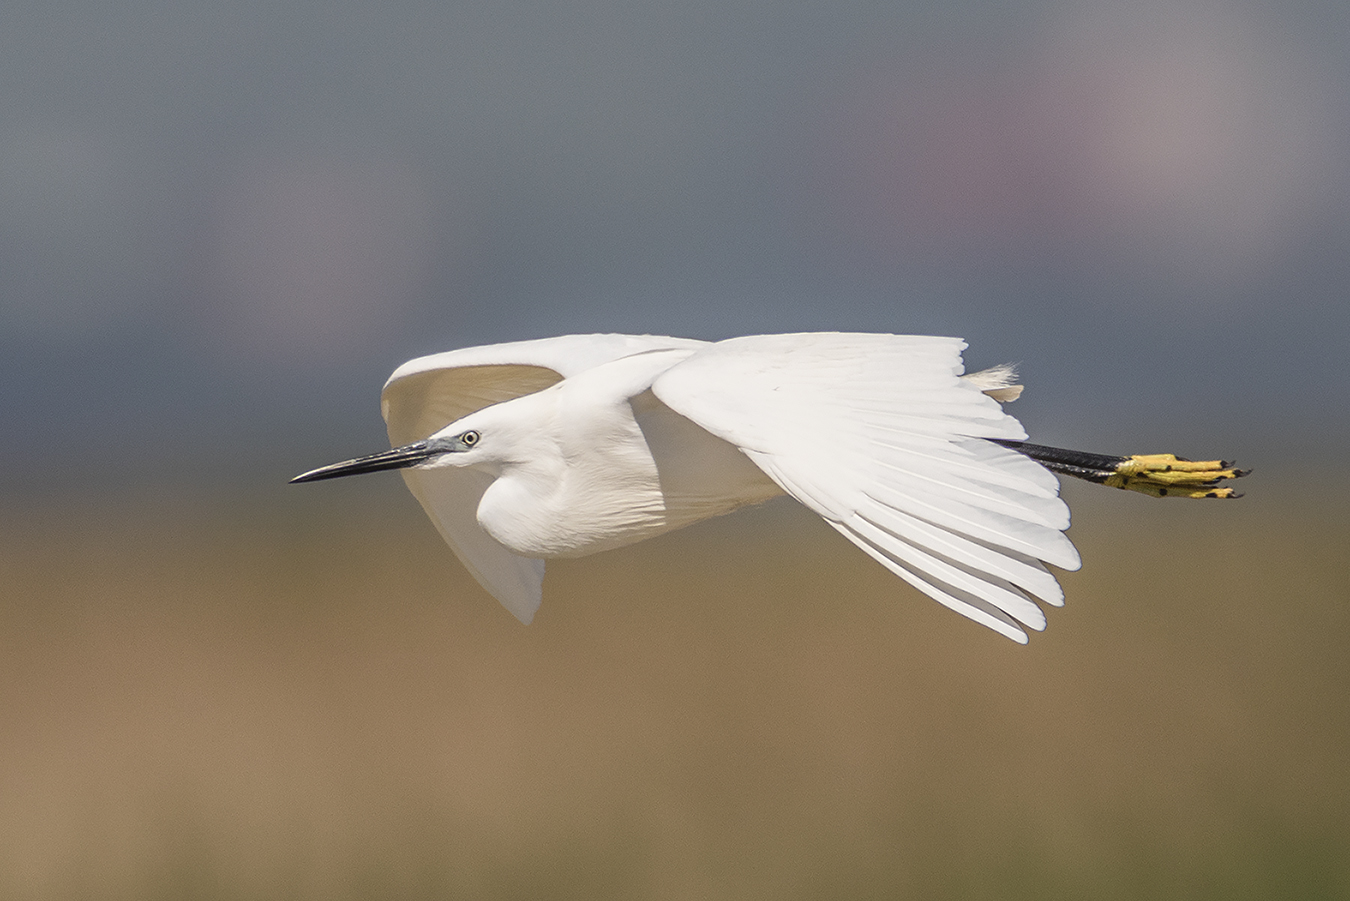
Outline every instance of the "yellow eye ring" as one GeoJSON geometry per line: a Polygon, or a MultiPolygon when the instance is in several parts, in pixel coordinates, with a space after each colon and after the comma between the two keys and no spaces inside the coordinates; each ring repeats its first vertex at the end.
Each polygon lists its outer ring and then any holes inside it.
{"type": "Polygon", "coordinates": [[[481,437],[480,433],[475,430],[469,430],[462,434],[459,439],[464,446],[468,447],[472,447],[478,443],[481,437]]]}

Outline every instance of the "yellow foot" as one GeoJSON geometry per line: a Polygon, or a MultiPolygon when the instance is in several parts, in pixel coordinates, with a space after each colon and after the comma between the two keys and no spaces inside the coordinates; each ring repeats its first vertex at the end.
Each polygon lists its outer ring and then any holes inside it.
{"type": "Polygon", "coordinates": [[[1251,471],[1233,468],[1233,463],[1225,461],[1192,461],[1169,454],[1131,456],[1116,466],[1114,473],[1106,478],[1103,484],[1159,497],[1218,498],[1234,498],[1242,496],[1229,487],[1218,487],[1223,480],[1240,478],[1251,471]]]}

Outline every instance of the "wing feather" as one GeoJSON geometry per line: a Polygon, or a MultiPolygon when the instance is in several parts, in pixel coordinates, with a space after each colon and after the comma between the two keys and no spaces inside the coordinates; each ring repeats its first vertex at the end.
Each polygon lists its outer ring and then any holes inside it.
{"type": "Polygon", "coordinates": [[[489,536],[477,523],[476,512],[483,493],[493,480],[491,475],[468,469],[454,471],[405,469],[401,471],[407,485],[450,548],[476,581],[522,622],[528,624],[541,604],[545,564],[543,560],[515,555],[489,536]]]}
{"type": "Polygon", "coordinates": [[[929,596],[1017,641],[1027,640],[1021,626],[1043,629],[1045,615],[1027,593],[1056,606],[1064,599],[1058,583],[1042,561],[1070,570],[1079,567],[1078,554],[1063,533],[1070,521],[1053,475],[1023,455],[981,439],[1026,437],[1019,423],[983,392],[978,381],[963,380],[960,339],[827,333],[739,338],[707,346],[657,378],[651,389],[667,405],[745,452],[771,478],[879,562],[929,596]]]}
{"type": "Polygon", "coordinates": [[[979,597],[1023,623],[1044,625],[1044,614],[1028,597],[1005,580],[993,575],[961,566],[897,537],[894,533],[879,528],[867,516],[857,514],[846,523],[849,529],[893,559],[940,582],[979,597]]]}
{"type": "Polygon", "coordinates": [[[1005,579],[1056,606],[1062,605],[1063,593],[1053,575],[1036,561],[1010,556],[1005,549],[995,549],[955,532],[943,529],[883,504],[869,505],[865,518],[894,537],[942,556],[959,565],[1005,579]]]}
{"type": "Polygon", "coordinates": [[[1009,614],[985,600],[950,586],[941,585],[931,576],[912,570],[869,542],[858,532],[841,523],[830,522],[829,524],[887,569],[939,603],[1015,641],[1025,644],[1028,639],[1026,634],[1009,614]]]}

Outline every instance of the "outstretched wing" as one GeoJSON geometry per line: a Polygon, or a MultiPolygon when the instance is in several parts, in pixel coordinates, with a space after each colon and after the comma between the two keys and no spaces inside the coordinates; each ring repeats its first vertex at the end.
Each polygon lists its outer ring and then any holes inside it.
{"type": "MultiPolygon", "coordinates": [[[[614,359],[650,350],[699,346],[706,342],[656,336],[578,335],[462,349],[414,359],[396,369],[382,391],[381,407],[392,445],[396,447],[421,440],[471,412],[496,403],[539,391],[565,378],[614,359]]],[[[402,470],[404,480],[452,550],[478,582],[522,622],[529,623],[541,602],[544,561],[513,554],[480,529],[475,514],[491,477],[470,469],[402,470]]]]}
{"type": "Polygon", "coordinates": [[[1026,437],[1020,425],[976,384],[961,378],[963,341],[951,338],[826,333],[736,338],[708,346],[660,376],[651,389],[668,406],[741,449],[778,484],[883,565],[932,598],[1021,643],[1028,639],[1021,626],[1043,630],[1046,617],[1028,593],[1056,606],[1064,603],[1061,589],[1042,561],[1070,570],[1080,566],[1079,555],[1062,532],[1069,524],[1068,508],[1058,497],[1058,482],[1052,474],[1024,456],[981,439],[1026,437]]]}

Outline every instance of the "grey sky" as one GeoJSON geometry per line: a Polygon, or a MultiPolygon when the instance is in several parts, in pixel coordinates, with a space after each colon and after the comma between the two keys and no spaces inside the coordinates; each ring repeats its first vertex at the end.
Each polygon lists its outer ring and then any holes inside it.
{"type": "Polygon", "coordinates": [[[1300,458],[1313,436],[1345,436],[1350,379],[1340,361],[1350,335],[1350,73],[1344,50],[1350,15],[1339,3],[819,3],[736,0],[674,4],[611,2],[317,4],[285,0],[268,3],[8,3],[0,40],[0,449],[13,491],[56,466],[47,450],[81,431],[99,436],[91,477],[145,479],[161,467],[192,476],[183,459],[241,460],[233,476],[272,475],[369,448],[382,437],[376,398],[381,379],[406,357],[476,343],[585,331],[646,331],[703,337],[807,329],[949,333],[969,338],[971,365],[1020,360],[1031,390],[1017,410],[1037,438],[1125,452],[1137,441],[1256,441],[1264,453],[1300,458]]]}

